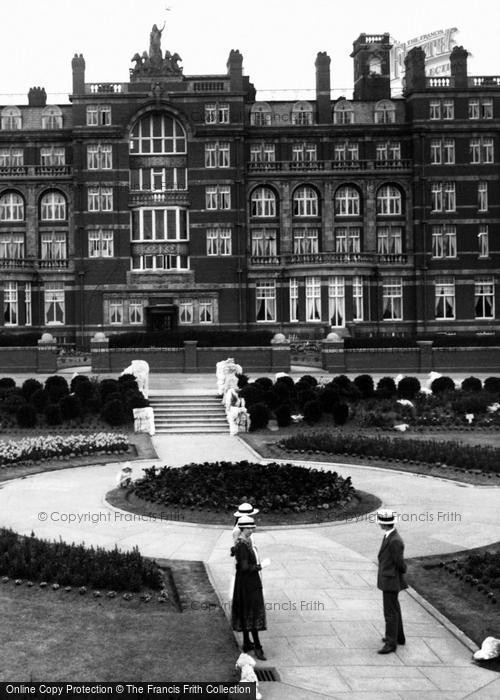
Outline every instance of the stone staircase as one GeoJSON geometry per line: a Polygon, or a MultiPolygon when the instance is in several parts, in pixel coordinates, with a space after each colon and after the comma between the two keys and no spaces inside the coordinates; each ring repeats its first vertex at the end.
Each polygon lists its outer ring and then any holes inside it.
{"type": "Polygon", "coordinates": [[[154,412],[155,428],[157,434],[229,433],[229,428],[224,409],[221,403],[221,399],[211,395],[165,395],[161,396],[150,396],[149,400],[154,412]]]}

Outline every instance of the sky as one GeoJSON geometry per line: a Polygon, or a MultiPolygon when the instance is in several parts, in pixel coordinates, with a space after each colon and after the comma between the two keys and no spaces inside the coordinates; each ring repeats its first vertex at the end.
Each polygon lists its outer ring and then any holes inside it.
{"type": "Polygon", "coordinates": [[[17,0],[4,8],[0,28],[0,104],[27,104],[27,90],[33,86],[45,87],[51,102],[65,103],[71,90],[71,59],[75,52],[83,54],[86,62],[86,82],[127,82],[132,56],[149,48],[149,33],[153,24],[166,24],[161,47],[180,54],[185,75],[224,73],[230,49],[239,49],[243,55],[245,72],[257,88],[259,98],[271,97],[264,90],[284,90],[272,96],[292,100],[292,90],[300,89],[302,97],[314,97],[315,77],[314,62],[318,51],[326,51],[331,57],[332,88],[341,95],[352,90],[352,42],[362,33],[388,33],[400,42],[441,29],[458,27],[457,42],[470,52],[469,75],[500,75],[500,54],[497,50],[500,7],[498,0],[420,0],[406,3],[401,0],[355,0],[350,3],[337,0],[81,0],[17,0]]]}

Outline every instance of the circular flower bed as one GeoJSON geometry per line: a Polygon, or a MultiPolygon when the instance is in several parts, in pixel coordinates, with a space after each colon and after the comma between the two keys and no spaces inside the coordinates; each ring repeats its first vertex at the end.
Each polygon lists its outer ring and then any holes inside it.
{"type": "Polygon", "coordinates": [[[134,484],[133,493],[142,500],[165,506],[205,509],[215,511],[230,511],[243,501],[248,501],[256,505],[263,512],[299,513],[320,508],[327,510],[341,507],[353,499],[355,491],[350,478],[339,477],[338,473],[279,463],[261,464],[242,461],[237,463],[227,462],[192,464],[179,468],[166,467],[145,469],[145,476],[134,484]]]}

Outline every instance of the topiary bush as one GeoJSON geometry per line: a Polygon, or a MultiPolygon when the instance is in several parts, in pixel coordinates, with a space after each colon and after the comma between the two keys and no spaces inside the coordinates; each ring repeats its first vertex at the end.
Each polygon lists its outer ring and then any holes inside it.
{"type": "Polygon", "coordinates": [[[0,394],[4,393],[13,389],[17,386],[14,379],[10,377],[3,377],[1,378],[0,379],[0,394]]]}
{"type": "Polygon", "coordinates": [[[322,406],[320,402],[316,399],[308,401],[304,404],[303,414],[304,419],[307,423],[312,424],[317,423],[321,419],[322,413],[322,406]]]}
{"type": "Polygon", "coordinates": [[[484,389],[488,392],[496,395],[500,395],[500,377],[487,377],[484,382],[484,389]]]}
{"type": "Polygon", "coordinates": [[[332,413],[336,404],[338,404],[340,397],[339,390],[335,385],[329,384],[324,387],[319,393],[319,400],[321,403],[323,411],[327,413],[332,413]]]}
{"type": "Polygon", "coordinates": [[[353,379],[354,383],[360,392],[362,398],[371,398],[374,394],[374,382],[372,376],[368,374],[364,374],[358,376],[353,379]]]}
{"type": "Polygon", "coordinates": [[[271,416],[270,411],[266,404],[261,402],[253,404],[247,409],[250,417],[250,426],[249,431],[251,432],[260,429],[266,428],[271,416]]]}
{"type": "Polygon", "coordinates": [[[318,383],[316,378],[314,376],[305,374],[299,380],[299,382],[309,384],[312,388],[316,387],[318,383]]]}
{"type": "Polygon", "coordinates": [[[399,382],[397,386],[397,392],[400,398],[409,400],[413,400],[420,391],[421,387],[420,381],[415,377],[410,376],[406,377],[403,377],[399,382]]]}
{"type": "Polygon", "coordinates": [[[254,404],[262,402],[264,393],[260,385],[254,383],[250,383],[241,389],[239,393],[240,397],[244,399],[247,408],[254,404]]]}
{"type": "Polygon", "coordinates": [[[77,396],[69,394],[70,395],[63,396],[60,401],[59,404],[63,420],[70,420],[75,419],[80,417],[82,413],[82,408],[81,403],[77,396]]]}
{"type": "Polygon", "coordinates": [[[292,422],[291,409],[290,405],[286,404],[282,404],[276,408],[275,413],[276,420],[279,427],[285,427],[289,426],[292,422]]]}
{"type": "Polygon", "coordinates": [[[70,386],[71,392],[75,394],[78,397],[83,407],[93,395],[95,390],[94,391],[94,386],[89,377],[82,375],[76,375],[72,380],[70,386]]]}
{"type": "Polygon", "coordinates": [[[472,376],[467,378],[462,381],[461,386],[462,391],[466,392],[477,393],[482,390],[482,384],[481,380],[472,376]]]}
{"type": "Polygon", "coordinates": [[[61,398],[69,393],[69,387],[67,381],[63,376],[58,375],[54,375],[47,378],[45,382],[45,388],[48,394],[49,401],[52,403],[57,403],[61,398]]]}
{"type": "Polygon", "coordinates": [[[255,384],[256,384],[265,392],[271,391],[273,388],[273,384],[272,380],[268,377],[260,377],[255,380],[255,384]]]}
{"type": "Polygon", "coordinates": [[[123,402],[119,399],[112,399],[103,404],[101,412],[101,418],[111,426],[117,426],[125,424],[129,419],[128,412],[123,402]]]}
{"type": "Polygon", "coordinates": [[[120,395],[119,386],[117,380],[109,378],[101,381],[99,385],[100,397],[103,404],[107,403],[109,396],[113,394],[120,395]]]}
{"type": "Polygon", "coordinates": [[[24,405],[19,407],[16,412],[16,420],[19,427],[26,428],[32,428],[36,426],[37,422],[37,415],[36,411],[33,406],[29,404],[24,405]]]}
{"type": "Polygon", "coordinates": [[[448,392],[455,392],[455,385],[454,381],[450,377],[446,376],[435,378],[431,384],[431,390],[434,395],[442,394],[448,392]]]}
{"type": "Polygon", "coordinates": [[[38,413],[43,413],[48,405],[49,401],[48,393],[45,389],[41,388],[36,390],[30,397],[30,402],[38,413]]]}
{"type": "Polygon", "coordinates": [[[23,382],[21,390],[22,394],[26,401],[30,401],[31,397],[35,392],[43,389],[42,383],[35,379],[29,378],[23,382]]]}
{"type": "Polygon", "coordinates": [[[392,377],[382,377],[377,384],[376,392],[378,397],[383,399],[392,398],[397,394],[397,390],[395,382],[392,377]]]}
{"type": "Polygon", "coordinates": [[[338,425],[343,425],[347,422],[349,415],[349,408],[346,404],[342,403],[337,403],[334,407],[332,412],[333,418],[337,426],[338,425]]]}
{"type": "Polygon", "coordinates": [[[54,426],[61,425],[63,421],[60,406],[56,404],[49,403],[45,409],[45,419],[48,425],[54,426]]]}

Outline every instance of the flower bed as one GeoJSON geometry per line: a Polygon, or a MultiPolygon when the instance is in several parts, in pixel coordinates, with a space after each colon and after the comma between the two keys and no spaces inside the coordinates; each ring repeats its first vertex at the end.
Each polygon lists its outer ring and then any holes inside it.
{"type": "Polygon", "coordinates": [[[140,591],[143,586],[152,589],[160,589],[162,585],[162,575],[155,563],[142,557],[137,548],[125,553],[119,552],[117,548],[111,551],[92,547],[88,549],[81,545],[69,544],[21,536],[8,529],[0,528],[0,573],[5,579],[13,578],[21,582],[25,579],[51,584],[51,587],[69,586],[76,587],[108,588],[117,591],[140,591]]]}
{"type": "Polygon", "coordinates": [[[500,594],[500,552],[486,552],[479,554],[475,554],[465,557],[455,558],[450,561],[441,561],[440,566],[446,571],[479,592],[484,594],[492,604],[496,604],[500,594]]]}
{"type": "Polygon", "coordinates": [[[473,445],[465,445],[457,441],[446,441],[442,442],[406,439],[394,439],[383,437],[366,437],[356,434],[334,433],[318,431],[312,433],[300,433],[280,441],[277,445],[283,449],[300,452],[307,451],[323,452],[329,454],[345,454],[384,459],[394,459],[398,461],[416,461],[428,464],[438,464],[462,470],[475,470],[500,474],[500,449],[473,445]]]}
{"type": "Polygon", "coordinates": [[[42,436],[34,438],[25,438],[18,441],[0,441],[0,467],[27,461],[38,461],[55,458],[62,456],[76,456],[99,452],[112,453],[128,451],[128,439],[124,434],[108,433],[97,433],[88,435],[71,435],[63,437],[54,435],[42,436]]]}
{"type": "Polygon", "coordinates": [[[133,493],[141,499],[163,505],[229,511],[244,501],[258,503],[262,512],[298,512],[320,508],[328,509],[343,505],[352,499],[355,493],[350,477],[342,478],[335,472],[327,472],[286,464],[273,463],[265,465],[243,461],[238,463],[222,462],[187,465],[181,468],[165,467],[145,469],[145,476],[134,483],[133,493]]]}

